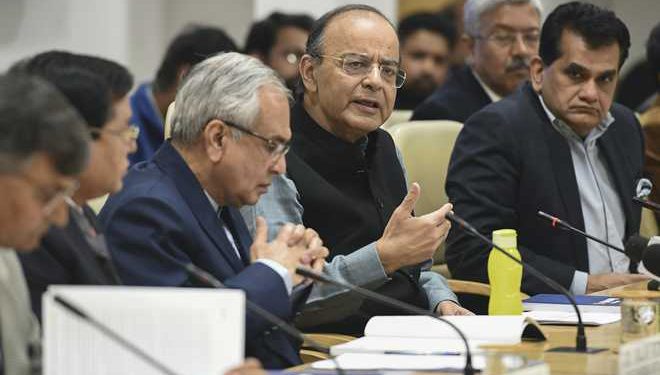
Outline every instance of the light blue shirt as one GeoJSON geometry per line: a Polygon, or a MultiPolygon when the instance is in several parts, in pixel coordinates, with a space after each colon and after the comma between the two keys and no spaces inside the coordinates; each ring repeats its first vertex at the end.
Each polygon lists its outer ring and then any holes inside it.
{"type": "MultiPolygon", "coordinates": [[[[625,216],[622,203],[615,187],[614,181],[607,167],[606,161],[597,146],[597,141],[615,120],[609,111],[602,122],[583,139],[569,126],[555,116],[546,106],[541,96],[538,97],[553,127],[567,140],[570,150],[579,193],[585,232],[622,248],[625,235],[625,216]]],[[[628,273],[629,259],[624,255],[592,240],[587,240],[587,246],[590,274],[613,273],[628,273]]],[[[570,289],[573,294],[586,294],[588,273],[580,271],[575,271],[570,289]]]]}
{"type": "MultiPolygon", "coordinates": [[[[274,238],[285,223],[302,224],[303,207],[300,203],[297,189],[294,182],[284,175],[274,176],[271,186],[266,193],[262,195],[255,206],[245,206],[240,210],[251,232],[254,233],[254,225],[256,216],[262,216],[266,219],[268,226],[268,238],[274,238]]],[[[384,284],[389,280],[380,260],[375,241],[346,255],[339,255],[334,257],[331,262],[325,264],[324,273],[331,277],[370,289],[375,289],[384,284]]],[[[305,314],[309,320],[314,320],[318,324],[334,321],[354,313],[362,302],[362,297],[352,293],[348,293],[346,289],[324,284],[316,283],[306,303],[305,314]]],[[[448,300],[458,303],[456,295],[452,292],[444,278],[439,274],[429,269],[432,262],[428,262],[428,267],[421,272],[419,283],[424,290],[429,301],[429,307],[434,311],[438,304],[443,301],[448,300]]],[[[400,161],[402,156],[396,150],[400,161]]]]}

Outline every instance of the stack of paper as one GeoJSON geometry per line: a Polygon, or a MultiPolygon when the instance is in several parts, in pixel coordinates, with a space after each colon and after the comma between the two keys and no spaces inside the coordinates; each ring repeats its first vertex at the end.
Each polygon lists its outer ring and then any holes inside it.
{"type": "MultiPolygon", "coordinates": [[[[429,371],[438,371],[443,370],[447,371],[464,369],[465,363],[465,356],[455,355],[451,356],[447,355],[408,355],[364,354],[353,353],[340,355],[333,360],[325,360],[313,363],[311,368],[327,370],[336,369],[336,360],[340,368],[348,370],[373,370],[377,369],[386,370],[406,370],[429,371]]],[[[473,367],[478,370],[484,369],[486,364],[483,356],[473,357],[473,367]]]]}
{"type": "MultiPolygon", "coordinates": [[[[537,294],[523,301],[523,308],[527,311],[536,311],[540,310],[553,311],[560,311],[573,312],[574,308],[566,297],[560,294],[537,294]]],[[[621,299],[612,297],[588,295],[576,295],[574,298],[581,313],[591,312],[606,313],[620,313],[620,307],[621,299]]]]}
{"type": "Polygon", "coordinates": [[[244,354],[245,297],[243,291],[207,289],[79,286],[53,286],[44,296],[44,375],[115,375],[120,374],[163,375],[142,359],[57,303],[53,297],[57,295],[69,301],[134,345],[177,373],[182,374],[217,375],[240,363],[244,354]]]}
{"type": "MultiPolygon", "coordinates": [[[[534,311],[524,312],[523,314],[535,320],[541,324],[560,325],[576,325],[578,321],[577,316],[574,312],[554,311],[542,311],[534,311]]],[[[621,320],[621,313],[609,313],[587,312],[581,314],[583,324],[589,326],[598,326],[613,323],[621,320]]]]}
{"type": "MultiPolygon", "coordinates": [[[[461,353],[465,351],[464,343],[453,329],[445,323],[427,316],[378,316],[370,319],[365,329],[365,336],[347,343],[331,347],[331,354],[335,355],[347,353],[434,354],[461,353]]],[[[520,343],[522,338],[537,340],[544,340],[545,338],[539,327],[533,320],[521,315],[516,316],[453,316],[443,317],[459,328],[465,335],[472,351],[484,344],[515,344],[520,343]]]]}
{"type": "MultiPolygon", "coordinates": [[[[578,321],[577,316],[573,307],[565,296],[558,294],[538,294],[523,301],[523,306],[526,311],[525,315],[530,317],[542,324],[565,325],[575,325],[578,321]]],[[[621,299],[604,296],[578,295],[574,297],[580,311],[584,325],[596,326],[607,324],[619,321],[621,317],[620,307],[621,299]]]]}

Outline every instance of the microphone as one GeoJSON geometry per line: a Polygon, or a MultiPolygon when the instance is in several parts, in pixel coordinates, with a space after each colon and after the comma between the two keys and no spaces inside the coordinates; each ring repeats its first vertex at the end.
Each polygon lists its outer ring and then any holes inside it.
{"type": "Polygon", "coordinates": [[[178,373],[169,368],[161,362],[124,338],[107,326],[87,313],[83,309],[61,295],[54,295],[54,301],[76,316],[85,321],[103,334],[141,359],[162,373],[170,375],[179,375],[178,373]]]}
{"type": "Polygon", "coordinates": [[[334,279],[322,274],[317,273],[305,267],[296,267],[297,274],[316,281],[333,285],[347,289],[368,299],[396,308],[400,310],[418,315],[425,315],[441,321],[450,326],[453,330],[457,332],[465,346],[466,352],[466,361],[464,371],[464,375],[473,375],[474,371],[472,364],[472,357],[467,339],[463,332],[454,324],[447,320],[435,315],[431,312],[418,307],[372,291],[352,284],[334,279]]]}
{"type": "Polygon", "coordinates": [[[646,250],[642,259],[642,261],[638,266],[638,272],[645,275],[649,276],[656,281],[660,282],[660,244],[651,244],[646,250]]]}
{"type": "Polygon", "coordinates": [[[630,237],[626,243],[626,250],[632,254],[631,260],[633,256],[639,259],[638,270],[639,273],[649,276],[657,282],[660,282],[660,236],[655,236],[650,239],[635,235],[630,237]]]}
{"type": "Polygon", "coordinates": [[[603,245],[621,253],[626,254],[625,250],[617,246],[611,244],[603,240],[593,236],[585,232],[574,227],[562,220],[556,217],[546,213],[542,211],[538,211],[537,215],[550,221],[552,226],[557,228],[571,232],[580,235],[603,245]]]}
{"type": "Polygon", "coordinates": [[[450,210],[445,216],[445,218],[462,229],[467,233],[479,239],[499,251],[513,261],[521,265],[525,270],[545,284],[566,297],[573,307],[578,319],[576,339],[576,344],[574,348],[568,347],[558,347],[550,350],[561,352],[571,352],[592,353],[599,352],[606,349],[588,348],[584,325],[580,311],[574,298],[568,290],[552,279],[551,279],[526,262],[519,260],[483,235],[473,226],[450,210]]]}
{"type": "MultiPolygon", "coordinates": [[[[329,357],[334,363],[338,374],[344,375],[344,373],[335,357],[331,355],[328,348],[323,346],[315,340],[306,336],[299,330],[292,325],[253,302],[246,298],[245,300],[247,309],[258,315],[265,320],[273,324],[292,337],[302,342],[307,342],[309,346],[318,351],[329,355],[329,357]]],[[[190,277],[209,287],[217,289],[223,289],[228,288],[212,275],[191,263],[186,264],[181,264],[185,269],[190,277]]]]}
{"type": "Polygon", "coordinates": [[[642,261],[644,254],[649,243],[649,239],[638,235],[631,235],[626,241],[624,245],[626,255],[630,258],[631,262],[638,263],[642,261]]]}
{"type": "Polygon", "coordinates": [[[631,199],[635,202],[640,204],[644,207],[658,213],[660,212],[660,204],[652,201],[648,200],[648,196],[649,196],[653,188],[653,184],[648,178],[642,178],[637,181],[636,188],[636,195],[631,199]]]}
{"type": "Polygon", "coordinates": [[[653,211],[657,213],[660,213],[660,204],[654,202],[647,199],[643,199],[638,197],[633,197],[632,200],[637,203],[641,204],[644,207],[653,211]]]}

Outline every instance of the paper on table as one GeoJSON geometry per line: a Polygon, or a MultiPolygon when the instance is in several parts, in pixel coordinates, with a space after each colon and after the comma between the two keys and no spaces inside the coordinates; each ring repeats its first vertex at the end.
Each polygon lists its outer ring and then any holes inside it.
{"type": "MultiPolygon", "coordinates": [[[[541,324],[570,325],[576,325],[578,321],[577,316],[574,312],[552,311],[537,310],[535,311],[524,312],[523,315],[528,316],[532,318],[541,324]]],[[[584,325],[597,326],[613,323],[621,320],[621,313],[587,313],[589,312],[581,314],[584,325]]]]}
{"type": "MultiPolygon", "coordinates": [[[[458,327],[469,340],[486,341],[493,344],[520,344],[523,333],[526,329],[538,339],[544,338],[541,331],[534,327],[531,320],[522,315],[496,316],[472,315],[474,316],[448,316],[442,317],[458,327]]],[[[365,328],[365,336],[414,337],[460,339],[458,335],[450,326],[445,323],[427,316],[377,316],[371,318],[365,328]]]]}
{"type": "MultiPolygon", "coordinates": [[[[332,346],[330,350],[332,355],[338,355],[348,353],[369,353],[392,354],[456,354],[465,352],[465,346],[462,340],[454,339],[428,338],[398,337],[394,339],[392,337],[374,336],[366,336],[347,343],[332,346]]],[[[479,346],[488,343],[484,341],[470,340],[469,345],[472,353],[476,352],[479,346]]]]}
{"type": "MultiPolygon", "coordinates": [[[[443,355],[408,355],[347,353],[337,356],[336,359],[342,369],[351,370],[374,370],[378,369],[391,370],[416,370],[420,371],[429,370],[459,370],[464,368],[465,364],[465,357],[457,355],[441,356],[443,355]]],[[[312,363],[312,368],[317,369],[335,369],[335,363],[330,359],[312,363]]],[[[479,370],[485,368],[485,357],[481,356],[473,356],[473,367],[479,370]]]]}
{"type": "Polygon", "coordinates": [[[245,298],[243,291],[209,289],[78,286],[51,286],[44,295],[44,375],[114,375],[118,374],[163,375],[141,359],[53,301],[53,294],[62,296],[81,308],[91,316],[108,326],[117,333],[173,370],[183,374],[216,375],[242,362],[244,347],[245,298]]]}

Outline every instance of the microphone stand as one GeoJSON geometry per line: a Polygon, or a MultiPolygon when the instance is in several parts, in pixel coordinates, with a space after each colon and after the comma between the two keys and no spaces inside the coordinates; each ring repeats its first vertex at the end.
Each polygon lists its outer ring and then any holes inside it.
{"type": "Polygon", "coordinates": [[[578,319],[576,339],[576,344],[574,348],[570,347],[557,347],[549,351],[566,352],[594,353],[606,350],[598,348],[588,348],[584,325],[580,311],[574,298],[568,290],[552,279],[546,276],[528,263],[519,260],[499,246],[483,235],[474,227],[466,221],[458,216],[454,212],[450,212],[445,215],[446,219],[462,228],[469,234],[477,238],[496,249],[513,261],[520,265],[533,276],[568,298],[576,313],[578,319]]]}
{"type": "Polygon", "coordinates": [[[411,312],[415,314],[428,316],[445,323],[451,327],[456,331],[465,345],[466,353],[466,361],[464,371],[464,375],[474,375],[474,370],[472,364],[472,358],[467,338],[461,330],[454,324],[447,320],[435,315],[431,312],[418,307],[395,299],[358,286],[330,278],[304,267],[296,267],[296,274],[324,283],[335,285],[352,291],[368,299],[376,301],[407,312],[411,312]]]}
{"type": "Polygon", "coordinates": [[[653,211],[657,213],[660,213],[660,204],[641,198],[637,197],[633,197],[632,200],[637,203],[641,204],[644,207],[653,211]]]}
{"type": "Polygon", "coordinates": [[[625,250],[621,248],[611,244],[603,240],[593,236],[583,231],[578,229],[563,221],[558,218],[548,214],[542,211],[538,211],[537,215],[550,221],[551,221],[553,227],[557,227],[560,229],[579,234],[591,240],[601,244],[612,249],[621,253],[626,254],[625,250]]]}
{"type": "Polygon", "coordinates": [[[117,343],[162,373],[170,375],[179,375],[178,373],[166,366],[158,360],[124,338],[110,328],[87,313],[83,309],[61,295],[54,295],[54,301],[70,312],[82,319],[109,338],[117,343]]]}

